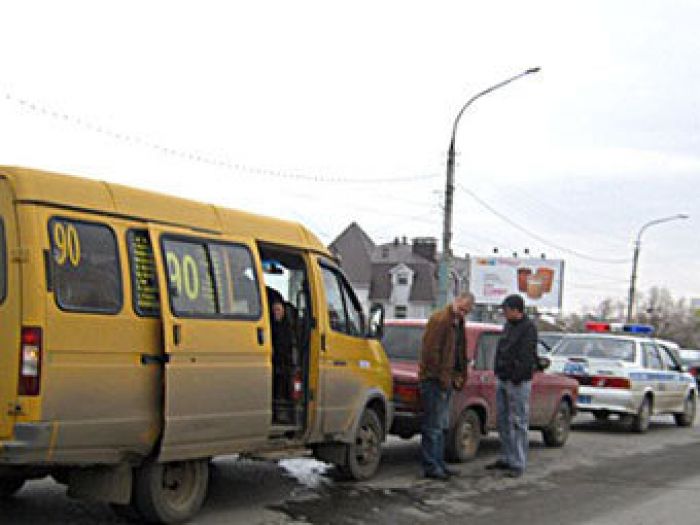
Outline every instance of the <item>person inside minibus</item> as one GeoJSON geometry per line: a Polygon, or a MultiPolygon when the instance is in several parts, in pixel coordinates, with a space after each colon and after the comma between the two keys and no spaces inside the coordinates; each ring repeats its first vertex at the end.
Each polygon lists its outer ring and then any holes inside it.
{"type": "MultiPolygon", "coordinates": [[[[277,290],[267,286],[268,303],[270,310],[270,318],[272,335],[273,365],[274,376],[273,383],[273,400],[278,401],[289,401],[292,396],[292,376],[294,365],[294,356],[295,338],[292,323],[282,296],[277,290]]],[[[282,419],[284,411],[280,411],[278,419],[282,419]]]]}

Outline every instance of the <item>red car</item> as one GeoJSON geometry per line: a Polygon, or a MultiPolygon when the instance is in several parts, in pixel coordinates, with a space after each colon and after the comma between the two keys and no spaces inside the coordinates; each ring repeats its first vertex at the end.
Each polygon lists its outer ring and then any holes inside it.
{"type": "MultiPolygon", "coordinates": [[[[481,437],[496,428],[496,378],[493,370],[496,348],[502,329],[499,325],[480,323],[467,323],[466,329],[469,362],[468,379],[462,389],[454,394],[451,413],[451,426],[446,444],[446,456],[453,461],[463,461],[473,458],[477,453],[481,437]]],[[[421,343],[426,320],[403,320],[386,320],[382,342],[391,362],[394,385],[395,414],[390,433],[407,439],[420,432],[422,412],[420,400],[418,372],[421,343]]],[[[545,357],[540,357],[541,370],[534,373],[530,406],[530,428],[542,431],[545,444],[554,447],[563,447],[568,437],[571,420],[575,412],[578,387],[578,381],[561,375],[543,373],[550,361],[545,357]]]]}

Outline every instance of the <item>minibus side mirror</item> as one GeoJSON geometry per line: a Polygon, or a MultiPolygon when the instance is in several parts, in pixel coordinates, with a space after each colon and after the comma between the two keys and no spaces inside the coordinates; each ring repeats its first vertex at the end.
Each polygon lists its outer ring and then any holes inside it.
{"type": "Polygon", "coordinates": [[[370,309],[368,320],[368,325],[367,336],[370,338],[381,339],[383,335],[384,321],[385,314],[383,305],[376,303],[375,302],[370,309]]]}

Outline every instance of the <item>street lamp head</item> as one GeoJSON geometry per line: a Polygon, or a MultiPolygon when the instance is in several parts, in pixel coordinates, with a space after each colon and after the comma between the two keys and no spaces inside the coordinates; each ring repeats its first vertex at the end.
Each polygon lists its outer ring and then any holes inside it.
{"type": "Polygon", "coordinates": [[[688,219],[689,217],[689,215],[687,214],[679,214],[676,216],[680,219],[688,219]]]}
{"type": "Polygon", "coordinates": [[[536,67],[528,69],[524,72],[527,74],[530,74],[539,72],[542,69],[539,67],[536,67]]]}

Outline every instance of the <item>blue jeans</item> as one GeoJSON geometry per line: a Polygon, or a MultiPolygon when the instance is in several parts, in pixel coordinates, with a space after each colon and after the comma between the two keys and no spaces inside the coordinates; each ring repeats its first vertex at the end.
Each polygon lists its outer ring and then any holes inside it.
{"type": "Polygon", "coordinates": [[[513,469],[524,471],[527,465],[529,417],[529,412],[531,385],[531,381],[524,381],[517,385],[509,381],[498,380],[497,393],[497,408],[498,430],[501,442],[501,459],[513,469]]]}
{"type": "Polygon", "coordinates": [[[425,474],[444,474],[446,467],[444,461],[445,434],[449,427],[449,414],[452,389],[443,390],[438,380],[427,380],[421,382],[421,397],[423,408],[422,435],[421,445],[422,451],[422,461],[425,474]]]}

